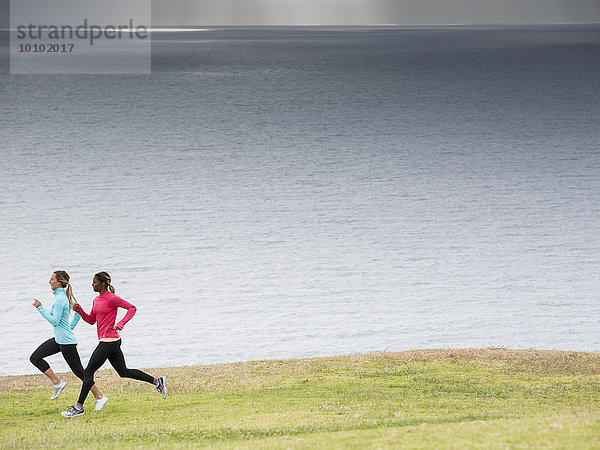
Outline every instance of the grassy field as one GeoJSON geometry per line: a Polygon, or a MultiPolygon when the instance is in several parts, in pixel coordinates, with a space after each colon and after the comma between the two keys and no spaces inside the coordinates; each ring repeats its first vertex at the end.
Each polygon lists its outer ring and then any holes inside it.
{"type": "Polygon", "coordinates": [[[76,400],[80,383],[71,375],[64,376],[69,385],[57,400],[50,401],[51,388],[43,375],[0,377],[0,447],[174,447],[259,448],[545,448],[600,449],[600,353],[491,349],[476,350],[431,350],[311,359],[262,361],[232,364],[147,370],[154,375],[167,375],[171,395],[164,401],[151,385],[119,378],[113,370],[98,372],[97,385],[111,399],[102,411],[93,413],[93,396],[88,397],[85,416],[66,420],[59,413],[76,400]]]}

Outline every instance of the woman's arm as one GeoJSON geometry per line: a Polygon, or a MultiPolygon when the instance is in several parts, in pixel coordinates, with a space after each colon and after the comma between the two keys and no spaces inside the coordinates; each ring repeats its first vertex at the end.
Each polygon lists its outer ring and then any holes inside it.
{"type": "Polygon", "coordinates": [[[125,324],[136,314],[137,308],[133,305],[117,296],[116,296],[111,300],[111,304],[116,307],[120,307],[128,310],[122,320],[117,323],[115,326],[122,330],[125,324]]]}
{"type": "Polygon", "coordinates": [[[90,312],[89,316],[77,302],[72,309],[79,314],[84,321],[92,325],[96,323],[96,315],[95,315],[93,307],[92,306],[91,314],[90,312]]]}
{"type": "MultiPolygon", "coordinates": [[[[65,306],[61,304],[61,298],[59,295],[55,300],[50,310],[50,312],[46,311],[44,307],[40,303],[37,308],[41,315],[51,324],[55,327],[60,323],[61,313],[54,313],[55,310],[62,313],[62,309],[65,306]]],[[[39,303],[38,299],[33,299],[35,300],[39,303]]]]}
{"type": "Polygon", "coordinates": [[[75,313],[73,319],[70,324],[70,329],[73,330],[79,322],[81,318],[81,316],[77,313],[75,313]]]}

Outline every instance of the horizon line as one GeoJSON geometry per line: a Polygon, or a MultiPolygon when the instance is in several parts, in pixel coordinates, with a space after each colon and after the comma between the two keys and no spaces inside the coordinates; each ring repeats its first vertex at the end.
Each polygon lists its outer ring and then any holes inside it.
{"type": "MultiPolygon", "coordinates": [[[[571,22],[518,23],[508,22],[454,23],[418,23],[412,24],[390,23],[350,24],[285,24],[221,25],[160,25],[145,27],[148,32],[189,32],[210,31],[220,28],[258,28],[281,27],[297,28],[308,27],[337,28],[362,27],[457,27],[480,26],[541,26],[564,25],[600,25],[600,22],[571,21],[571,22]]],[[[5,27],[0,27],[0,32],[17,32],[17,28],[5,27]]],[[[129,32],[129,27],[120,31],[129,32]]],[[[89,31],[92,29],[88,28],[82,31],[89,31]]]]}

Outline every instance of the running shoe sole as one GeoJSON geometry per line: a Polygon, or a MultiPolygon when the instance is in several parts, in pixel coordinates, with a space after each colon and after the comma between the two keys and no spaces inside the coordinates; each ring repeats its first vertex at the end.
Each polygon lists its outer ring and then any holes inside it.
{"type": "Polygon", "coordinates": [[[168,391],[167,388],[166,377],[161,377],[157,380],[159,381],[159,386],[157,386],[157,389],[161,394],[164,400],[165,399],[167,398],[168,391]]]}

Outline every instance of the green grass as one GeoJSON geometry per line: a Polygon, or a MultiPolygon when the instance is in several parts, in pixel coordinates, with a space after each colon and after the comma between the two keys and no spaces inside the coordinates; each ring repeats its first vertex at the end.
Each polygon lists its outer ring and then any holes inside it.
{"type": "Polygon", "coordinates": [[[50,401],[51,388],[43,375],[0,377],[0,447],[159,447],[274,448],[563,448],[600,448],[600,354],[550,351],[513,351],[502,349],[476,350],[429,350],[314,359],[252,362],[233,364],[147,370],[154,375],[167,375],[171,395],[164,401],[151,385],[131,380],[120,379],[113,370],[98,372],[97,384],[111,400],[101,412],[93,413],[93,396],[88,397],[85,416],[66,420],[58,414],[76,400],[80,383],[71,375],[64,375],[69,384],[58,400],[50,401]]]}

